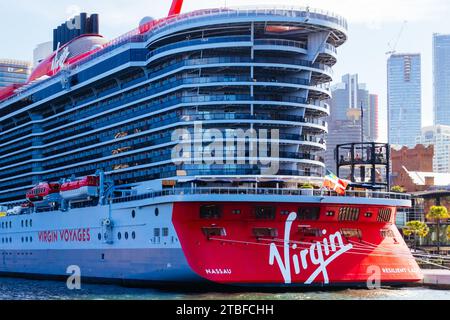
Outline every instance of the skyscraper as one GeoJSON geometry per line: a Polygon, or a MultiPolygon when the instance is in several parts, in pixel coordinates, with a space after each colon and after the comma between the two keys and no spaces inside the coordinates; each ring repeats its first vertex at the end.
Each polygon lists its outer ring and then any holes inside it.
{"type": "Polygon", "coordinates": [[[337,145],[347,143],[360,142],[362,138],[361,130],[364,130],[363,141],[368,142],[376,141],[375,135],[377,124],[377,111],[372,109],[378,108],[377,99],[373,98],[367,89],[365,84],[359,82],[358,74],[347,74],[342,77],[342,82],[336,85],[332,89],[332,94],[333,98],[329,101],[331,110],[329,122],[329,131],[327,139],[327,150],[325,156],[325,161],[328,168],[334,170],[336,162],[334,154],[337,145]],[[363,126],[361,126],[361,116],[363,116],[363,126]]]}
{"type": "Polygon", "coordinates": [[[7,59],[0,59],[0,88],[9,86],[15,84],[25,83],[30,73],[31,69],[31,63],[24,61],[13,60],[7,59]]]}
{"type": "Polygon", "coordinates": [[[387,63],[388,101],[388,138],[390,144],[413,147],[415,146],[416,139],[421,133],[421,101],[422,97],[421,90],[421,58],[420,54],[392,54],[387,63]]]}
{"type": "Polygon", "coordinates": [[[379,96],[376,94],[370,94],[370,112],[371,116],[370,120],[370,135],[372,139],[374,142],[378,142],[379,134],[379,96]]]}
{"type": "Polygon", "coordinates": [[[450,125],[450,34],[445,35],[439,34],[433,34],[433,67],[434,89],[434,123],[437,125],[450,125]]]}

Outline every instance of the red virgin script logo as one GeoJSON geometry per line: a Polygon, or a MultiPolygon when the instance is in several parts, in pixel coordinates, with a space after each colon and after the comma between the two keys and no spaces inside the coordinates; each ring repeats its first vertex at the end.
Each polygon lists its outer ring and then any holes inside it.
{"type": "Polygon", "coordinates": [[[90,229],[89,228],[85,229],[67,229],[56,231],[42,231],[38,233],[39,242],[49,243],[64,242],[89,242],[91,239],[90,233],[90,229]]]}
{"type": "MultiPolygon", "coordinates": [[[[291,247],[291,242],[290,235],[293,222],[297,219],[297,214],[293,211],[288,217],[285,226],[285,231],[283,249],[283,258],[278,249],[277,245],[273,242],[270,246],[270,252],[269,263],[272,267],[276,261],[286,284],[291,284],[293,273],[298,275],[303,271],[307,271],[312,268],[316,268],[304,284],[309,285],[321,274],[323,275],[324,283],[328,285],[329,281],[327,266],[342,254],[354,248],[351,244],[344,244],[342,234],[338,232],[331,234],[328,238],[324,238],[322,242],[318,242],[311,244],[310,248],[300,250],[295,242],[291,247]],[[308,263],[310,260],[311,264],[308,263]]],[[[323,230],[323,236],[327,234],[326,230],[323,230]]]]}

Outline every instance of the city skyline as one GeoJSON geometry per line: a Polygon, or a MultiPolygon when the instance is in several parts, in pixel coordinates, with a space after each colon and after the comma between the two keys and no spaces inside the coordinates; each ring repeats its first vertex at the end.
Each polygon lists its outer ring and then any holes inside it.
{"type": "MultiPolygon", "coordinates": [[[[348,0],[337,2],[329,0],[303,1],[273,0],[222,1],[213,0],[208,2],[202,1],[186,1],[183,12],[209,7],[263,4],[270,5],[305,5],[335,12],[342,15],[349,20],[349,41],[339,51],[339,62],[336,66],[335,79],[339,80],[342,75],[349,73],[359,73],[361,82],[367,83],[373,93],[378,94],[380,109],[380,140],[387,140],[387,105],[386,62],[388,57],[385,53],[391,49],[388,43],[394,44],[405,19],[408,23],[396,46],[397,52],[417,52],[422,54],[423,101],[423,126],[433,125],[432,33],[450,33],[450,22],[446,18],[450,12],[450,6],[446,1],[438,0],[424,2],[400,0],[394,1],[377,1],[369,0],[357,2],[348,0]]],[[[123,0],[117,0],[112,3],[101,0],[94,3],[86,0],[78,1],[75,7],[72,1],[63,0],[58,2],[42,1],[38,3],[22,0],[18,0],[16,6],[7,6],[5,2],[0,3],[0,10],[5,13],[1,22],[2,30],[9,30],[7,34],[2,34],[2,40],[5,45],[0,54],[2,58],[25,59],[31,61],[34,48],[40,43],[51,40],[53,28],[63,20],[75,15],[77,8],[89,12],[100,13],[100,31],[105,37],[112,39],[135,28],[142,17],[150,13],[156,18],[166,16],[171,1],[148,4],[142,0],[136,0],[133,7],[123,0]],[[24,21],[39,21],[33,28],[33,32],[29,32],[30,24],[19,23],[18,15],[24,21]],[[149,9],[143,13],[143,7],[149,9]],[[19,43],[16,39],[23,39],[19,43]]]]}
{"type": "Polygon", "coordinates": [[[358,74],[347,74],[342,76],[341,82],[332,87],[332,93],[333,97],[329,102],[331,110],[330,116],[328,120],[329,126],[329,131],[327,137],[327,150],[325,154],[325,162],[328,168],[334,168],[336,163],[335,154],[335,149],[337,145],[361,141],[362,133],[364,131],[364,141],[369,142],[377,142],[375,123],[373,116],[377,112],[372,109],[376,108],[376,101],[372,99],[370,90],[366,84],[360,82],[358,74]],[[363,126],[361,126],[361,107],[363,110],[363,126]]]}

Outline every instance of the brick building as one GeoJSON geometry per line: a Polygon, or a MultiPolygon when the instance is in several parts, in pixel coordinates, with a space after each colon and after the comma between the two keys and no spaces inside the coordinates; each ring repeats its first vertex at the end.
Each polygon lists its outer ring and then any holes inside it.
{"type": "Polygon", "coordinates": [[[431,187],[442,183],[446,184],[450,183],[450,181],[445,179],[450,179],[450,175],[448,175],[433,173],[433,169],[434,145],[426,146],[419,144],[413,148],[403,147],[400,149],[391,148],[391,162],[392,168],[391,173],[392,185],[398,185],[404,187],[409,192],[424,191],[431,187]]]}

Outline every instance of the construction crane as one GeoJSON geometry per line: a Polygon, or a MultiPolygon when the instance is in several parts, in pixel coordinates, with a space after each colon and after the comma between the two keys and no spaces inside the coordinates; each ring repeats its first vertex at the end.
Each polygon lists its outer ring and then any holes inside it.
{"type": "Polygon", "coordinates": [[[397,37],[397,38],[393,39],[396,41],[394,43],[390,42],[389,41],[388,46],[390,50],[391,51],[386,52],[386,55],[391,55],[396,53],[397,46],[401,37],[408,22],[409,21],[404,21],[401,28],[399,33],[397,37]]]}

